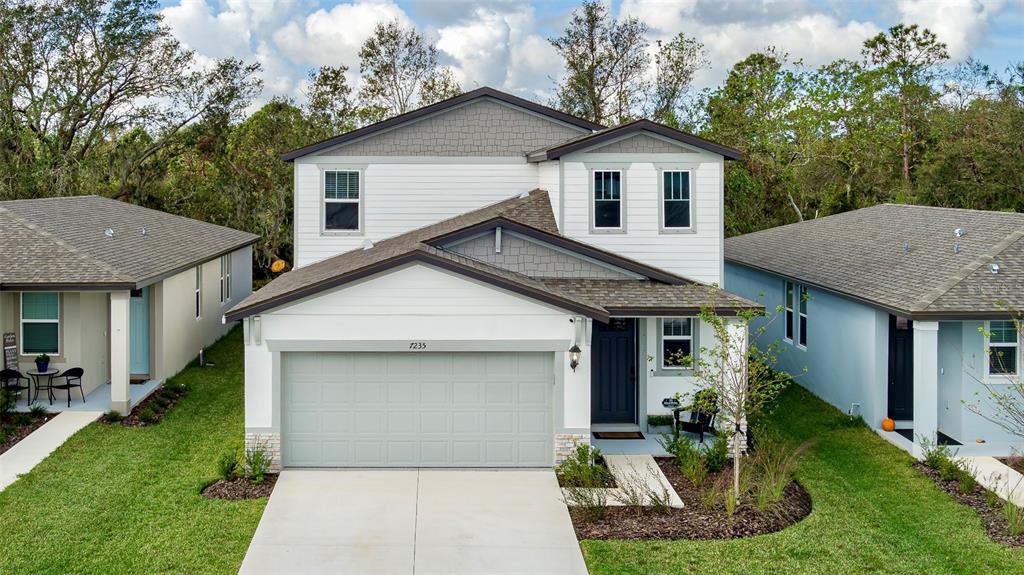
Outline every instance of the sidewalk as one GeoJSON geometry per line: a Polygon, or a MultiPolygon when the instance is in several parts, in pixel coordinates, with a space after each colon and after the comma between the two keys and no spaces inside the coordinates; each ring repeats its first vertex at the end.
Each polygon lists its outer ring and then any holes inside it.
{"type": "Polygon", "coordinates": [[[968,456],[963,458],[977,481],[984,487],[992,491],[1005,500],[1010,501],[1020,507],[1024,507],[1024,476],[1018,472],[994,458],[985,456],[968,456]]]}
{"type": "Polygon", "coordinates": [[[0,454],[0,491],[16,481],[18,476],[28,472],[79,430],[96,420],[104,413],[100,411],[67,411],[59,414],[26,437],[5,453],[0,454]]]}

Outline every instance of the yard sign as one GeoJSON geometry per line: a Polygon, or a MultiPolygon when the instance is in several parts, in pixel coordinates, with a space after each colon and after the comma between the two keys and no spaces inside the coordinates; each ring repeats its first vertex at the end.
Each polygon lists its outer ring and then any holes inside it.
{"type": "Polygon", "coordinates": [[[6,369],[18,369],[18,363],[16,337],[14,333],[3,333],[3,342],[5,366],[6,369]]]}

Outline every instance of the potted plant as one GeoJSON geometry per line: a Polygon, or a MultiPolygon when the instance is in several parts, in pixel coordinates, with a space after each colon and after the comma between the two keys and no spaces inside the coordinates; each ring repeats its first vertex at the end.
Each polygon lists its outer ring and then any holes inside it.
{"type": "Polygon", "coordinates": [[[35,362],[38,372],[42,373],[47,371],[49,366],[50,358],[47,354],[43,353],[35,357],[35,362]]]}

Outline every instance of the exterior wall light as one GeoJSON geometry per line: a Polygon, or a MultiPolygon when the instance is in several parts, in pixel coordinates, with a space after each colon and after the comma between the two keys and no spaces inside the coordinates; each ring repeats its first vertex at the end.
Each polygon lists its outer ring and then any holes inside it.
{"type": "Polygon", "coordinates": [[[581,349],[575,343],[569,350],[569,365],[571,369],[575,372],[576,368],[578,367],[581,353],[581,349]]]}

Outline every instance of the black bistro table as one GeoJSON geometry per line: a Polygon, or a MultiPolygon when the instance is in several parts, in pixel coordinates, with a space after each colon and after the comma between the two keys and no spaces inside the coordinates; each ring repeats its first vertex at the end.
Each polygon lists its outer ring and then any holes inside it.
{"type": "Polygon", "coordinates": [[[59,370],[55,368],[50,368],[45,371],[40,371],[36,369],[30,369],[25,372],[33,379],[35,389],[35,393],[32,397],[32,403],[34,403],[38,398],[40,387],[40,381],[45,377],[47,381],[46,386],[48,393],[48,398],[51,405],[54,397],[52,393],[52,378],[59,373],[59,370]]]}

